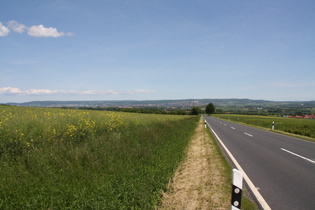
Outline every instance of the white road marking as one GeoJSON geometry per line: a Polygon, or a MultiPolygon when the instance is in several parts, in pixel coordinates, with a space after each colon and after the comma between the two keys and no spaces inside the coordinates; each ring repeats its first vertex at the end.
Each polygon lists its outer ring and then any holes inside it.
{"type": "Polygon", "coordinates": [[[312,163],[315,164],[315,161],[312,160],[302,156],[298,154],[292,152],[283,148],[280,149],[282,150],[293,155],[303,159],[312,163]]]}
{"type": "Polygon", "coordinates": [[[244,134],[249,136],[252,137],[254,136],[245,132],[244,133],[244,134]]]}
{"type": "Polygon", "coordinates": [[[224,126],[227,126],[227,124],[224,124],[224,126]]]}
{"type": "Polygon", "coordinates": [[[231,127],[231,129],[236,129],[233,127],[231,127]]]}

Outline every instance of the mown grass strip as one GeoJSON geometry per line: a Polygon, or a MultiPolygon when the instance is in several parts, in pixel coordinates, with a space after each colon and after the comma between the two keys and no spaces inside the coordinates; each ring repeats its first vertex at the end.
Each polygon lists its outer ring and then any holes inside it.
{"type": "MultiPolygon", "coordinates": [[[[200,120],[193,136],[186,151],[186,155],[176,172],[165,193],[163,193],[163,197],[158,209],[230,209],[232,183],[232,168],[223,155],[217,142],[210,131],[204,128],[204,124],[203,120],[200,120]]],[[[246,197],[247,194],[243,196],[242,209],[249,210],[257,209],[256,205],[246,197]]]]}
{"type": "Polygon", "coordinates": [[[203,121],[200,120],[187,150],[185,158],[177,170],[168,188],[167,192],[163,193],[163,197],[161,205],[158,209],[228,209],[230,200],[228,191],[227,190],[230,186],[228,179],[223,173],[225,169],[219,159],[221,158],[220,154],[215,150],[214,141],[211,141],[209,136],[205,130],[203,121]]]}

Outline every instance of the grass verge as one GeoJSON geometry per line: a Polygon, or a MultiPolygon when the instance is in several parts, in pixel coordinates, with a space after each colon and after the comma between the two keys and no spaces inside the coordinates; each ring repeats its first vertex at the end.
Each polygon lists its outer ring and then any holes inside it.
{"type": "Polygon", "coordinates": [[[216,114],[212,117],[217,117],[223,119],[229,120],[240,123],[266,130],[302,139],[315,142],[315,120],[309,119],[300,119],[288,118],[269,116],[246,115],[220,114],[216,114]],[[274,125],[275,130],[271,130],[273,121],[275,126],[274,125]]]}
{"type": "MultiPolygon", "coordinates": [[[[204,124],[201,119],[189,144],[184,160],[176,171],[175,175],[169,185],[167,191],[163,195],[162,201],[158,208],[161,209],[228,209],[230,208],[232,184],[232,171],[231,167],[222,154],[220,148],[217,143],[212,134],[209,130],[204,128],[204,124]]],[[[256,205],[245,196],[243,196],[243,209],[256,209],[256,205]]]]}

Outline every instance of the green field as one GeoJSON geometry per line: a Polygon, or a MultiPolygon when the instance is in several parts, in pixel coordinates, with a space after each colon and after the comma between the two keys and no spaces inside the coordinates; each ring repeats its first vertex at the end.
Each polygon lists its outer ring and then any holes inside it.
{"type": "Polygon", "coordinates": [[[212,116],[216,117],[220,118],[238,122],[244,123],[269,129],[271,129],[273,121],[275,124],[275,130],[277,130],[290,133],[308,137],[315,138],[315,120],[309,119],[300,119],[288,118],[268,116],[246,115],[220,114],[217,114],[212,116]]]}
{"type": "Polygon", "coordinates": [[[166,189],[167,184],[184,155],[185,150],[193,133],[199,118],[195,116],[180,116],[154,115],[108,112],[42,108],[31,108],[7,106],[0,106],[0,169],[1,173],[0,182],[0,209],[153,209],[159,201],[161,191],[166,189]]]}

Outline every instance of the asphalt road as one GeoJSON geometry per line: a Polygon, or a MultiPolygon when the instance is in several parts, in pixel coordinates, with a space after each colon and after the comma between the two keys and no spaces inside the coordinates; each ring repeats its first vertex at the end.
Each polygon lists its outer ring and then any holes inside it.
{"type": "Polygon", "coordinates": [[[215,118],[204,116],[207,122],[229,150],[258,190],[271,209],[283,209],[287,210],[292,209],[315,209],[315,143],[310,142],[250,127],[215,118]]]}

